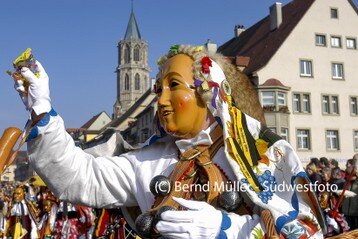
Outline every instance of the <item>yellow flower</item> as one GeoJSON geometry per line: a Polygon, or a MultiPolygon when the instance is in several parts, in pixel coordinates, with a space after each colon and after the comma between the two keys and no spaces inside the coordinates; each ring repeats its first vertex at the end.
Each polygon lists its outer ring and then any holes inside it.
{"type": "Polygon", "coordinates": [[[204,50],[204,47],[202,46],[197,46],[194,50],[194,52],[200,52],[204,50]]]}
{"type": "Polygon", "coordinates": [[[265,141],[261,139],[257,139],[255,143],[260,156],[263,157],[265,154],[268,148],[268,143],[265,141]]]}

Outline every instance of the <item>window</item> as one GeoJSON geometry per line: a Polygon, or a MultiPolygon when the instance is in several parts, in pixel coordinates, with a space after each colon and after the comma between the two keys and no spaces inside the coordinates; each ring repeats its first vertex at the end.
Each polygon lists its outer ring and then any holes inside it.
{"type": "Polygon", "coordinates": [[[310,95],[308,94],[303,94],[302,97],[302,112],[304,113],[308,113],[312,112],[310,110],[310,95]]]}
{"type": "Polygon", "coordinates": [[[357,105],[358,97],[350,97],[350,106],[351,110],[350,108],[351,115],[358,115],[358,107],[357,105]]]}
{"type": "Polygon", "coordinates": [[[262,106],[274,106],[275,104],[275,92],[273,91],[263,91],[261,92],[262,100],[262,106]]]}
{"type": "Polygon", "coordinates": [[[124,59],[125,63],[129,63],[130,61],[130,48],[127,44],[127,46],[125,46],[124,55],[124,59]]]}
{"type": "Polygon", "coordinates": [[[140,90],[140,77],[138,73],[135,75],[135,90],[140,90]]]}
{"type": "Polygon", "coordinates": [[[330,14],[332,19],[338,19],[338,9],[336,8],[331,8],[330,10],[330,14]]]}
{"type": "Polygon", "coordinates": [[[283,139],[287,141],[288,141],[288,128],[281,127],[281,135],[280,135],[282,138],[283,139]]]}
{"type": "Polygon", "coordinates": [[[326,145],[328,150],[339,150],[339,143],[338,130],[327,130],[326,133],[326,145]]]}
{"type": "Polygon", "coordinates": [[[347,38],[346,41],[346,45],[347,49],[356,49],[357,47],[356,43],[356,39],[352,38],[347,38]]]}
{"type": "Polygon", "coordinates": [[[354,151],[358,151],[358,130],[355,130],[353,136],[354,147],[354,151]]]}
{"type": "Polygon", "coordinates": [[[297,149],[300,150],[309,150],[311,148],[310,145],[310,131],[306,129],[297,129],[297,149]]]}
{"type": "Polygon", "coordinates": [[[301,110],[301,99],[300,101],[301,97],[300,94],[294,94],[293,97],[293,111],[296,112],[300,112],[301,110]]]}
{"type": "Polygon", "coordinates": [[[124,86],[125,90],[129,90],[130,88],[130,83],[129,76],[127,73],[125,76],[125,88],[124,86]]]}
{"type": "Polygon", "coordinates": [[[315,36],[315,42],[316,46],[326,46],[326,37],[325,35],[317,34],[315,36]]]}
{"type": "Polygon", "coordinates": [[[136,48],[135,46],[134,53],[134,61],[139,61],[140,59],[140,53],[138,45],[136,48]]]}
{"type": "Polygon", "coordinates": [[[338,96],[332,96],[331,99],[332,109],[332,113],[335,114],[339,114],[338,100],[338,96]]]}
{"type": "Polygon", "coordinates": [[[312,75],[312,61],[306,60],[300,60],[300,75],[303,76],[308,77],[306,76],[311,77],[312,75]]]}
{"type": "Polygon", "coordinates": [[[322,96],[322,109],[324,114],[329,114],[330,112],[329,96],[322,96]]]}
{"type": "Polygon", "coordinates": [[[332,78],[335,79],[343,79],[344,77],[343,64],[341,63],[332,63],[332,78]]]}
{"type": "Polygon", "coordinates": [[[267,91],[261,91],[260,89],[260,101],[263,108],[265,112],[281,112],[286,113],[288,112],[287,103],[287,93],[282,91],[275,90],[267,91]]]}
{"type": "Polygon", "coordinates": [[[323,95],[322,98],[322,113],[325,114],[339,114],[339,101],[338,96],[332,95],[323,95]]]}
{"type": "Polygon", "coordinates": [[[338,36],[331,36],[331,45],[332,47],[341,48],[341,38],[338,36]]]}
{"type": "Polygon", "coordinates": [[[277,94],[278,98],[277,96],[278,100],[278,106],[286,106],[286,93],[282,92],[278,92],[277,94]]]}
{"type": "Polygon", "coordinates": [[[306,93],[294,93],[293,96],[293,111],[296,113],[311,113],[310,108],[310,94],[306,93]]]}

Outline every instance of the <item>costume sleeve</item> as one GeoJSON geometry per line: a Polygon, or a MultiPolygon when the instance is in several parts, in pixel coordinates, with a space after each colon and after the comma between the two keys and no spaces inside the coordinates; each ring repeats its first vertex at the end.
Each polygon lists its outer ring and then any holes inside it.
{"type": "Polygon", "coordinates": [[[229,227],[228,233],[228,238],[238,238],[242,239],[251,238],[250,234],[251,235],[254,229],[255,228],[259,228],[262,230],[260,219],[257,215],[249,216],[251,215],[246,215],[240,216],[236,214],[232,213],[229,216],[232,222],[231,231],[229,227]]]}
{"type": "MultiPolygon", "coordinates": [[[[273,233],[274,231],[268,232],[264,222],[263,216],[259,216],[255,214],[251,216],[249,215],[243,215],[241,216],[234,213],[228,213],[230,214],[223,213],[223,220],[219,234],[217,238],[244,239],[268,238],[270,237],[269,233],[273,233]]],[[[317,222],[312,224],[312,216],[306,213],[302,213],[299,218],[285,224],[283,228],[279,233],[275,231],[280,238],[289,238],[289,236],[295,235],[295,238],[303,238],[322,239],[324,238],[321,230],[319,230],[317,222]]]]}
{"type": "Polygon", "coordinates": [[[75,146],[74,142],[70,135],[66,132],[62,118],[53,110],[52,110],[42,118],[32,130],[28,138],[28,143],[27,147],[30,164],[50,189],[58,197],[62,200],[68,200],[74,203],[97,207],[132,206],[137,205],[135,197],[133,193],[136,191],[134,166],[126,157],[95,157],[86,153],[80,148],[75,146]]]}

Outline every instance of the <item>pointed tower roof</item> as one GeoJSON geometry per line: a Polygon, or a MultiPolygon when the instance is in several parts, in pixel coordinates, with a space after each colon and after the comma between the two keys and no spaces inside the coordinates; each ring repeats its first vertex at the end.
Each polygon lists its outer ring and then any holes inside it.
{"type": "Polygon", "coordinates": [[[136,20],[133,10],[133,6],[132,9],[129,21],[127,26],[126,33],[124,39],[127,40],[136,40],[141,39],[141,37],[138,26],[136,20]]]}

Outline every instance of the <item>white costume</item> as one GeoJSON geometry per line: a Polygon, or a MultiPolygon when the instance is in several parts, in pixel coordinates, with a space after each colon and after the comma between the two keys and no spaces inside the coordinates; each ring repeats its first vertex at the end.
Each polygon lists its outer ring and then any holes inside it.
{"type": "MultiPolygon", "coordinates": [[[[139,150],[114,157],[110,154],[97,158],[75,146],[71,136],[67,134],[62,120],[55,111],[48,109],[49,97],[45,91],[32,91],[30,86],[29,93],[30,100],[24,102],[29,109],[33,108],[27,102],[35,102],[37,116],[44,112],[49,112],[37,124],[33,129],[29,137],[28,148],[29,159],[32,166],[53,192],[61,199],[96,207],[139,206],[143,213],[152,207],[155,198],[150,191],[149,184],[153,177],[161,174],[167,176],[172,172],[178,159],[178,149],[182,152],[196,144],[211,145],[210,131],[213,126],[201,132],[194,138],[177,140],[171,136],[167,136],[139,150]],[[44,100],[47,104],[36,104],[36,99],[44,100]]],[[[313,238],[323,238],[322,230],[310,207],[310,202],[295,190],[280,190],[275,188],[276,185],[293,186],[301,184],[295,180],[306,177],[304,171],[296,154],[290,145],[282,139],[272,143],[266,152],[267,162],[261,162],[253,169],[258,182],[266,189],[256,193],[244,175],[241,167],[228,155],[227,142],[215,155],[212,161],[223,170],[230,180],[242,186],[247,203],[255,204],[254,212],[260,213],[261,209],[268,209],[272,214],[277,231],[283,236],[297,238],[304,235],[313,238]]],[[[191,200],[176,199],[177,202],[189,210],[185,211],[166,211],[161,214],[161,220],[156,224],[156,228],[162,236],[170,238],[260,238],[266,233],[258,215],[239,215],[220,211],[205,202],[199,202],[191,200]]],[[[218,94],[214,94],[216,98],[212,105],[208,107],[214,115],[230,121],[227,103],[218,98],[218,94]]],[[[41,75],[39,80],[26,68],[22,68],[22,75],[29,80],[34,87],[40,84],[48,84],[48,76],[38,62],[41,75]]],[[[260,123],[246,115],[247,127],[254,139],[258,139],[261,129],[260,123]]],[[[225,76],[220,68],[213,62],[211,77],[217,81],[220,86],[225,76]]],[[[229,137],[227,126],[223,124],[224,140],[229,137]]],[[[48,87],[42,85],[39,89],[48,87]]]]}
{"type": "MultiPolygon", "coordinates": [[[[189,140],[177,140],[169,135],[146,147],[118,156],[95,157],[76,147],[70,135],[66,133],[62,119],[53,110],[49,115],[39,122],[38,132],[38,136],[28,142],[29,159],[33,167],[46,182],[49,188],[62,200],[68,200],[74,203],[80,203],[95,207],[139,206],[143,212],[151,208],[154,201],[154,197],[149,188],[149,183],[153,177],[161,174],[167,176],[171,173],[178,159],[178,149],[182,152],[195,144],[211,144],[210,128],[202,132],[194,138],[189,140]]],[[[258,216],[239,216],[230,212],[231,226],[225,232],[229,238],[253,238],[251,233],[254,227],[261,227],[258,216]]],[[[232,182],[237,180],[226,159],[222,160],[225,156],[223,146],[217,153],[213,160],[227,175],[232,182]]],[[[275,143],[290,154],[291,147],[283,140],[275,143]]],[[[303,215],[313,216],[305,204],[300,204],[303,215]]],[[[284,201],[276,204],[277,208],[285,208],[284,201]]],[[[313,238],[322,238],[319,233],[313,238]]],[[[252,126],[258,121],[251,121],[252,126]]],[[[258,132],[253,132],[253,135],[258,135],[258,132]]],[[[272,157],[274,153],[271,149],[272,157]]]]}

